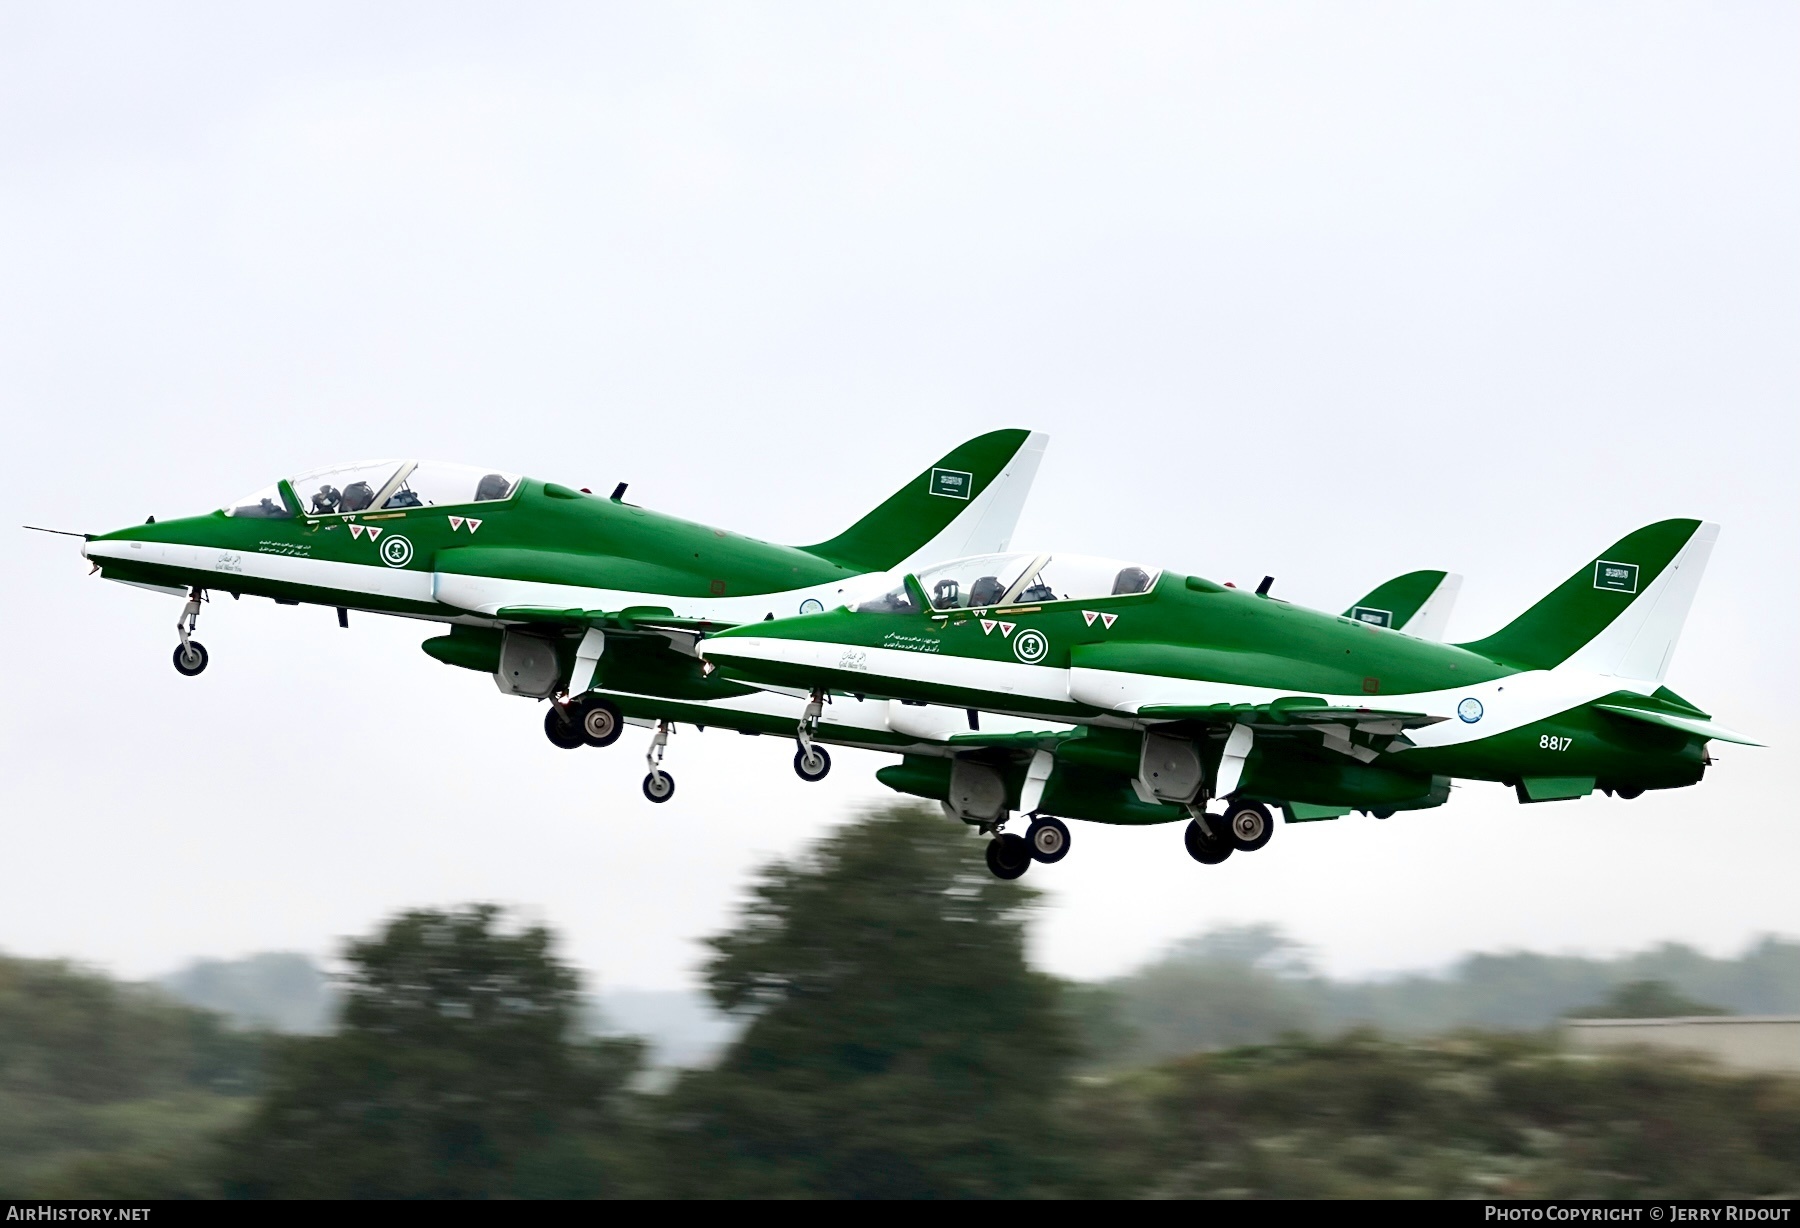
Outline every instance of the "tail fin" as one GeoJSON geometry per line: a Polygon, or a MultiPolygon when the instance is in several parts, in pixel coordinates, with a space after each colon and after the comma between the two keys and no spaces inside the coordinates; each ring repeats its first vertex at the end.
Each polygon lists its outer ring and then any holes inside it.
{"type": "Polygon", "coordinates": [[[1343,617],[1406,632],[1422,638],[1441,640],[1461,588],[1462,576],[1442,571],[1426,570],[1406,574],[1382,584],[1344,612],[1343,617]]]}
{"type": "Polygon", "coordinates": [[[1011,428],[971,439],[949,453],[836,538],[803,549],[832,561],[864,571],[886,571],[904,564],[911,568],[953,557],[1005,551],[1036,473],[1048,436],[1011,428]]]}
{"type": "Polygon", "coordinates": [[[1650,525],[1633,532],[1612,546],[1501,631],[1463,647],[1503,663],[1530,669],[1549,669],[1564,664],[1605,675],[1661,683],[1718,533],[1718,525],[1680,518],[1650,525]]]}

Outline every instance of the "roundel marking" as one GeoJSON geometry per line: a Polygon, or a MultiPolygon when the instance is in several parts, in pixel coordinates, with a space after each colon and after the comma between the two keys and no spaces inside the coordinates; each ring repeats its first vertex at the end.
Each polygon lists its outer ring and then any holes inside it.
{"type": "Polygon", "coordinates": [[[414,552],[412,544],[405,536],[389,534],[378,549],[383,562],[391,567],[403,567],[411,561],[414,552]]]}
{"type": "Polygon", "coordinates": [[[814,597],[803,600],[799,607],[799,614],[810,614],[822,612],[824,608],[823,603],[814,597]]]}
{"type": "Polygon", "coordinates": [[[1484,713],[1483,705],[1479,700],[1473,697],[1468,697],[1461,701],[1457,708],[1457,715],[1463,722],[1472,724],[1479,721],[1484,713]]]}
{"type": "Polygon", "coordinates": [[[1043,633],[1035,629],[1028,628],[1020,631],[1012,640],[1013,650],[1020,661],[1027,664],[1034,664],[1044,659],[1048,652],[1048,642],[1043,633]]]}

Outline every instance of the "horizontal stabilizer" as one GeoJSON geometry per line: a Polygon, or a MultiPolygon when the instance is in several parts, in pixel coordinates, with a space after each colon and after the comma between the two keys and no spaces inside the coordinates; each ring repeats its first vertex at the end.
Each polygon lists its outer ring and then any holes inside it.
{"type": "Polygon", "coordinates": [[[1344,611],[1343,617],[1408,633],[1421,638],[1441,640],[1462,585],[1461,575],[1437,570],[1423,570],[1406,574],[1386,582],[1344,611]]]}
{"type": "Polygon", "coordinates": [[[1709,740],[1717,740],[1752,746],[1765,746],[1708,719],[1664,710],[1654,710],[1626,703],[1598,702],[1593,707],[1605,712],[1653,725],[1676,730],[1709,740]]]}

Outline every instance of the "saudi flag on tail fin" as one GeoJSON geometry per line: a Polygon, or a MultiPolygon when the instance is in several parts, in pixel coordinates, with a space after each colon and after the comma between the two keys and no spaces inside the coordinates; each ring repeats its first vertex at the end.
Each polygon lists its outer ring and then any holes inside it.
{"type": "Polygon", "coordinates": [[[1422,570],[1399,576],[1379,586],[1343,613],[1343,617],[1408,633],[1421,638],[1441,640],[1461,587],[1461,575],[1437,570],[1422,570]]]}
{"type": "Polygon", "coordinates": [[[1006,550],[1048,438],[1041,433],[1015,429],[992,432],[969,440],[933,464],[848,529],[828,541],[804,547],[805,551],[863,572],[911,569],[947,559],[1006,550]]]}
{"type": "Polygon", "coordinates": [[[1562,665],[1631,680],[1660,682],[1664,677],[1719,529],[1717,525],[1689,519],[1662,521],[1637,530],[1606,549],[1538,603],[1494,635],[1461,646],[1495,660],[1524,669],[1549,669],[1562,665]]]}

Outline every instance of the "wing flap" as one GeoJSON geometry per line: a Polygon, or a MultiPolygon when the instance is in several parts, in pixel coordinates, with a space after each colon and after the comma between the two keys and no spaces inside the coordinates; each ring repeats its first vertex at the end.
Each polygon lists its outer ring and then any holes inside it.
{"type": "Polygon", "coordinates": [[[1449,718],[1425,713],[1328,705],[1322,700],[1293,697],[1264,705],[1232,704],[1198,705],[1144,705],[1136,711],[1140,718],[1161,721],[1197,721],[1216,724],[1239,723],[1258,725],[1298,726],[1334,724],[1357,726],[1380,726],[1383,733],[1419,728],[1442,722],[1449,718]]]}

